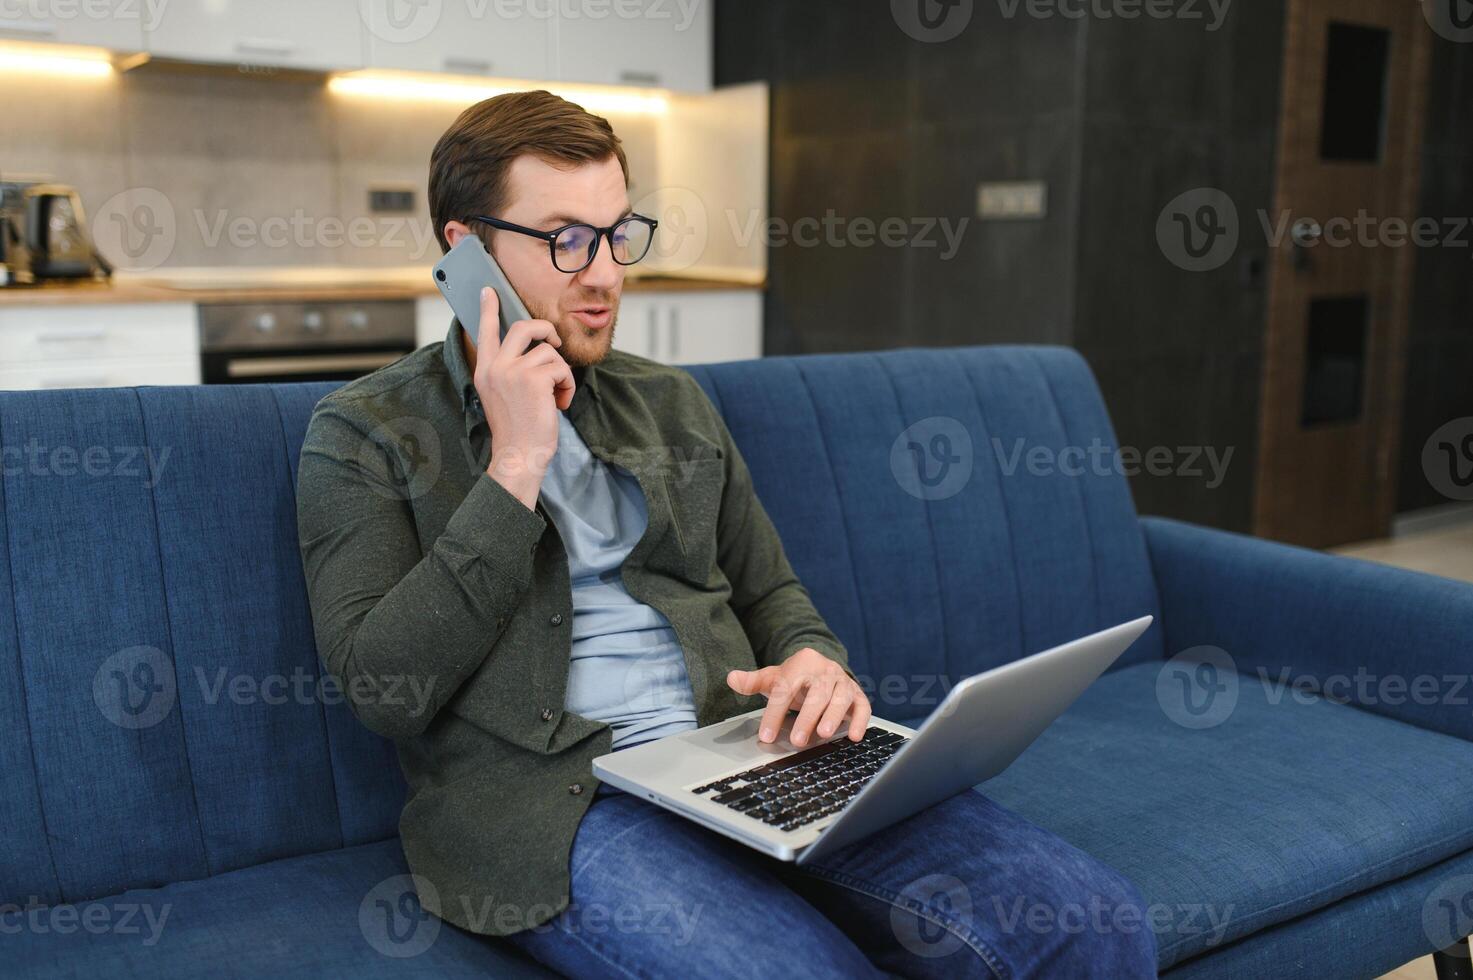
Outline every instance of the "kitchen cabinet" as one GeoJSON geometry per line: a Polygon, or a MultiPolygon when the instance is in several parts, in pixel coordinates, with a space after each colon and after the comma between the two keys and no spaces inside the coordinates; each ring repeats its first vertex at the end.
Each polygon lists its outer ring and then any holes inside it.
{"type": "Polygon", "coordinates": [[[625,292],[613,343],[620,349],[669,364],[695,364],[758,358],[762,352],[762,292],[756,289],[625,292]]]}
{"type": "Polygon", "coordinates": [[[419,297],[416,302],[416,344],[420,347],[445,339],[451,321],[455,315],[445,300],[438,294],[419,297]]]}
{"type": "Polygon", "coordinates": [[[556,78],[564,81],[654,87],[690,92],[706,92],[712,89],[712,3],[677,0],[612,0],[606,3],[561,4],[556,23],[556,78]]]}
{"type": "Polygon", "coordinates": [[[375,68],[533,79],[547,78],[551,75],[553,19],[537,12],[536,4],[511,4],[450,2],[440,6],[438,16],[434,16],[435,5],[420,6],[413,16],[398,22],[387,18],[397,0],[367,3],[364,31],[367,66],[375,68]]]}
{"type": "MultiPolygon", "coordinates": [[[[622,297],[614,339],[615,348],[669,364],[692,364],[756,358],[762,354],[762,291],[752,288],[705,290],[626,290],[622,297]]],[[[439,295],[421,297],[416,303],[416,331],[418,346],[444,340],[453,313],[439,295]]]]}
{"type": "Polygon", "coordinates": [[[87,3],[65,4],[51,3],[47,4],[29,3],[0,4],[0,40],[14,40],[95,46],[126,52],[137,52],[143,49],[143,20],[148,14],[148,6],[140,0],[88,0],[87,3]]]}
{"type": "Polygon", "coordinates": [[[359,15],[358,0],[213,0],[207,3],[171,3],[165,6],[156,24],[144,33],[147,50],[155,56],[205,62],[235,63],[321,70],[362,68],[363,62],[363,20],[359,15]]]}
{"type": "Polygon", "coordinates": [[[0,308],[0,389],[32,389],[56,387],[103,387],[147,385],[199,384],[201,373],[196,309],[192,303],[139,303],[0,308]]]}

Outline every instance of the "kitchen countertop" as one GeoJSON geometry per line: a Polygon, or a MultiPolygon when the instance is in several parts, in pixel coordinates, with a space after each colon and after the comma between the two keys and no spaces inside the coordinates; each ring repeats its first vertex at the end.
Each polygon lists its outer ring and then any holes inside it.
{"type": "MultiPolygon", "coordinates": [[[[145,276],[116,275],[111,282],[83,282],[0,288],[0,310],[11,307],[131,303],[239,303],[404,300],[437,294],[427,269],[250,270],[181,270],[178,274],[156,273],[145,276]]],[[[726,277],[694,277],[667,275],[630,276],[625,283],[625,292],[700,291],[764,288],[760,277],[741,273],[726,277]]]]}

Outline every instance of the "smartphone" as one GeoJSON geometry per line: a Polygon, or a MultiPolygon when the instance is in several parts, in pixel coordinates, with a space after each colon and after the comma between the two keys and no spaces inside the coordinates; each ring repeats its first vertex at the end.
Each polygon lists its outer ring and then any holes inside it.
{"type": "Polygon", "coordinates": [[[495,288],[499,298],[500,337],[504,340],[511,323],[532,318],[505,275],[485,248],[480,238],[474,235],[466,235],[433,267],[433,275],[437,286],[468,335],[473,346],[477,343],[480,326],[480,293],[485,286],[495,288]]]}

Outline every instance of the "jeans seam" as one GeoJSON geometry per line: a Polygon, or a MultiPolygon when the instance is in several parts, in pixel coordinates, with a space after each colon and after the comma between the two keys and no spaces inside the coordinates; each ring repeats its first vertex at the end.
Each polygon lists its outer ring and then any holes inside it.
{"type": "Polygon", "coordinates": [[[893,908],[898,908],[931,922],[957,937],[973,950],[999,980],[1009,980],[1009,971],[985,941],[973,931],[959,926],[929,907],[917,902],[906,905],[899,894],[868,881],[844,873],[818,867],[800,866],[804,872],[860,894],[883,902],[893,908]]]}
{"type": "Polygon", "coordinates": [[[638,980],[654,980],[651,975],[635,970],[611,956],[579,933],[570,928],[564,928],[558,927],[560,931],[583,947],[587,952],[624,976],[638,980]]]}
{"type": "Polygon", "coordinates": [[[577,879],[593,860],[606,848],[614,843],[627,834],[642,827],[645,823],[662,816],[669,812],[660,808],[656,808],[642,819],[620,831],[612,837],[602,841],[599,847],[592,854],[588,855],[576,869],[572,869],[570,875],[570,881],[577,879]]]}

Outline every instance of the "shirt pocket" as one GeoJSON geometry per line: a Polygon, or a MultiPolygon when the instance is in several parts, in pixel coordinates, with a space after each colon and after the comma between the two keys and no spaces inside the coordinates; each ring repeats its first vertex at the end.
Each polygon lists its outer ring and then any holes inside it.
{"type": "Polygon", "coordinates": [[[670,508],[671,528],[681,554],[680,563],[685,571],[699,581],[705,581],[716,561],[718,520],[725,480],[724,460],[718,458],[687,461],[672,466],[661,474],[670,508]]]}

